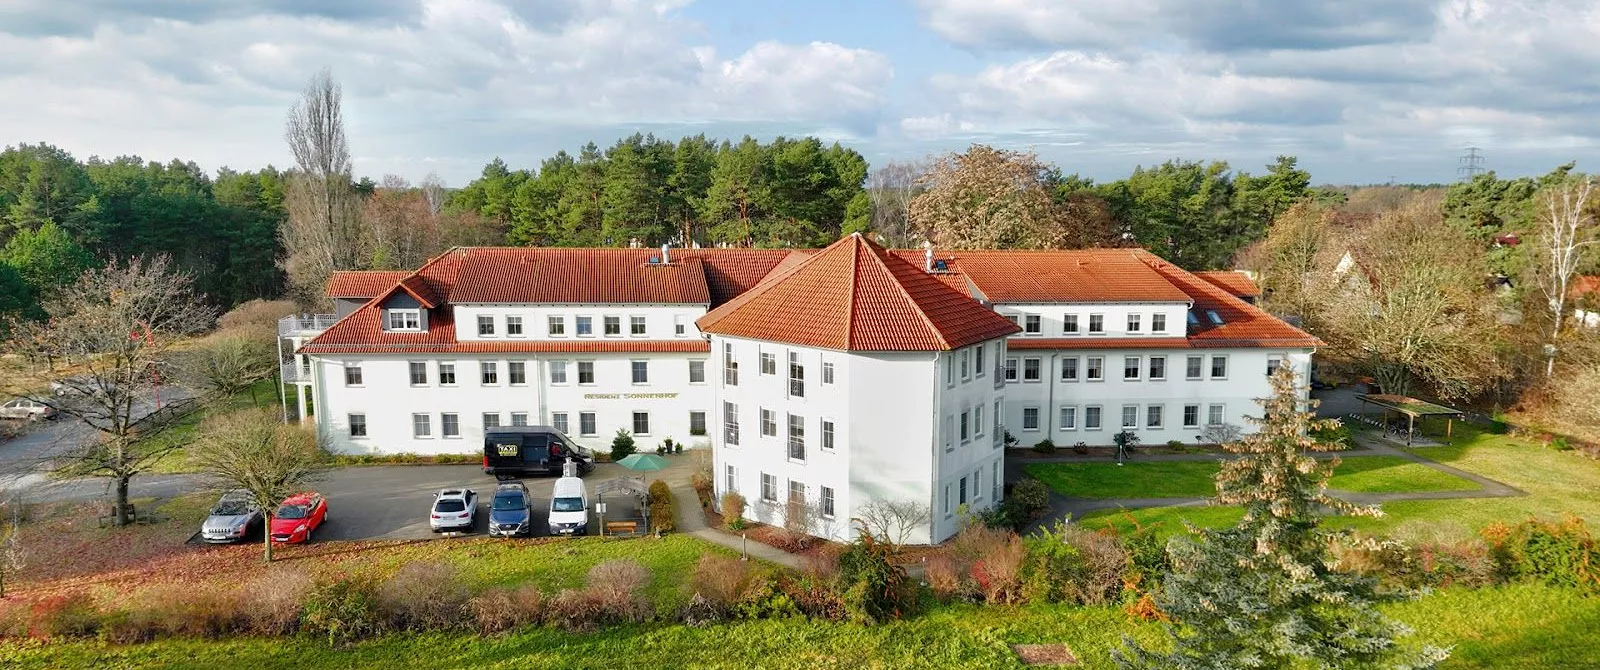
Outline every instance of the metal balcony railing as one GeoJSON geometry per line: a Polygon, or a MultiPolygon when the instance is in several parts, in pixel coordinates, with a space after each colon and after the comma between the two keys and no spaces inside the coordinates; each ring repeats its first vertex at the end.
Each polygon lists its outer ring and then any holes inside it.
{"type": "Polygon", "coordinates": [[[278,331],[280,336],[294,336],[320,333],[330,327],[338,320],[335,314],[301,314],[283,317],[278,324],[278,331]]]}
{"type": "Polygon", "coordinates": [[[309,365],[302,365],[298,363],[285,363],[280,366],[281,379],[285,383],[309,383],[313,381],[311,369],[309,365]]]}

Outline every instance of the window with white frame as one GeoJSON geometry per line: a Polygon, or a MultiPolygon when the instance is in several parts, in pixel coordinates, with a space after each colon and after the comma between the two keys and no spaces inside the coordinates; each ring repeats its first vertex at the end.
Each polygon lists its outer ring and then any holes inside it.
{"type": "Polygon", "coordinates": [[[1020,325],[1019,316],[1014,314],[1003,314],[1002,316],[1013,323],[1013,325],[1020,325]]]}
{"type": "Polygon", "coordinates": [[[456,374],[454,362],[440,362],[437,364],[438,370],[439,384],[442,386],[452,386],[456,385],[456,374]]]}
{"type": "Polygon", "coordinates": [[[1024,334],[1031,336],[1042,335],[1042,330],[1041,317],[1038,315],[1024,315],[1024,334]]]}
{"type": "Polygon", "coordinates": [[[511,427],[525,427],[529,425],[529,412],[510,412],[511,427]]]}
{"type": "Polygon", "coordinates": [[[705,360],[690,360],[688,363],[688,369],[689,383],[694,384],[703,384],[706,382],[705,371],[705,360]]]}
{"type": "Polygon", "coordinates": [[[1026,431],[1035,431],[1039,430],[1039,407],[1024,407],[1022,410],[1022,429],[1026,431]]]}
{"type": "Polygon", "coordinates": [[[1151,320],[1151,332],[1156,333],[1164,333],[1166,330],[1166,315],[1163,313],[1153,313],[1151,320]]]}
{"type": "Polygon", "coordinates": [[[495,336],[495,318],[491,315],[478,315],[476,318],[478,336],[495,336]]]}
{"type": "Polygon", "coordinates": [[[456,413],[440,413],[441,436],[444,438],[460,438],[460,428],[459,415],[456,413]]]}
{"type": "Polygon", "coordinates": [[[347,415],[347,424],[350,438],[363,438],[367,436],[367,428],[366,415],[363,413],[351,413],[347,415]]]}
{"type": "Polygon", "coordinates": [[[760,427],[761,436],[776,437],[776,428],[775,411],[764,408],[759,409],[760,427]]]}
{"type": "Polygon", "coordinates": [[[695,436],[702,436],[706,434],[706,411],[690,411],[689,416],[689,426],[690,435],[695,436]]]}
{"type": "Polygon", "coordinates": [[[1164,407],[1161,405],[1149,405],[1146,409],[1146,428],[1158,429],[1163,427],[1164,417],[1164,407]]]}
{"type": "Polygon", "coordinates": [[[592,412],[580,412],[580,425],[579,429],[580,435],[587,436],[592,436],[598,433],[597,426],[596,413],[592,412]]]}
{"type": "Polygon", "coordinates": [[[1085,358],[1085,379],[1092,382],[1104,380],[1104,358],[1101,356],[1089,356],[1085,358]]]}
{"type": "Polygon", "coordinates": [[[567,412],[552,412],[552,427],[565,435],[569,429],[569,416],[567,412]]]}
{"type": "Polygon", "coordinates": [[[981,343],[975,348],[974,355],[974,363],[973,367],[975,376],[980,378],[985,376],[985,357],[988,346],[988,343],[981,343]]]}
{"type": "Polygon", "coordinates": [[[943,489],[943,502],[942,506],[944,515],[948,519],[952,514],[952,485],[946,484],[943,489]]]}
{"type": "Polygon", "coordinates": [[[564,385],[568,383],[567,366],[567,361],[549,361],[548,365],[550,381],[554,385],[564,385]]]}
{"type": "Polygon", "coordinates": [[[649,381],[649,370],[648,361],[642,360],[634,360],[630,362],[632,384],[647,384],[649,381]]]}
{"type": "Polygon", "coordinates": [[[799,353],[795,352],[790,352],[788,356],[789,370],[789,395],[792,397],[805,397],[805,374],[804,367],[801,362],[799,353]]]}
{"type": "Polygon", "coordinates": [[[1282,366],[1283,362],[1283,358],[1280,356],[1269,356],[1267,360],[1266,373],[1269,377],[1273,375],[1277,372],[1278,368],[1282,366]]]}
{"type": "Polygon", "coordinates": [[[1192,428],[1199,427],[1200,423],[1200,405],[1196,404],[1186,404],[1183,408],[1182,425],[1186,428],[1192,428]]]}
{"type": "Polygon", "coordinates": [[[804,461],[806,457],[805,432],[805,421],[803,416],[790,414],[787,418],[788,428],[787,442],[788,446],[788,458],[797,461],[804,461]]]}
{"type": "Polygon", "coordinates": [[[675,315],[674,320],[674,335],[681,337],[687,335],[687,317],[684,315],[675,315]]]}
{"type": "Polygon", "coordinates": [[[735,357],[732,343],[725,343],[723,348],[724,360],[724,369],[723,382],[725,386],[737,386],[739,381],[738,378],[738,363],[735,357]]]}
{"type": "Polygon", "coordinates": [[[1166,377],[1166,356],[1150,356],[1148,363],[1148,378],[1153,381],[1158,380],[1164,380],[1166,377]]]}
{"type": "Polygon", "coordinates": [[[1099,406],[1086,406],[1084,409],[1084,420],[1083,424],[1085,430],[1100,430],[1102,427],[1102,408],[1099,406]]]}
{"type": "Polygon", "coordinates": [[[725,466],[725,492],[737,492],[737,479],[736,468],[731,465],[725,466]]]}
{"type": "Polygon", "coordinates": [[[387,309],[386,314],[385,329],[391,331],[421,331],[421,309],[387,309]]]}
{"type": "Polygon", "coordinates": [[[776,480],[776,476],[763,472],[760,474],[761,490],[761,500],[768,502],[777,502],[776,480]]]}
{"type": "Polygon", "coordinates": [[[582,337],[589,337],[594,335],[592,322],[593,318],[590,316],[575,316],[575,335],[582,337]]]}
{"type": "Polygon", "coordinates": [[[982,470],[980,469],[974,471],[972,476],[973,482],[973,496],[974,500],[982,499],[982,488],[981,483],[982,479],[981,474],[982,470]]]}
{"type": "Polygon", "coordinates": [[[792,479],[788,481],[788,495],[787,502],[791,504],[801,505],[805,504],[805,486],[803,482],[797,481],[792,479]]]}
{"type": "Polygon", "coordinates": [[[1104,321],[1104,314],[1091,314],[1089,317],[1088,330],[1089,334],[1105,334],[1104,321]]]}
{"type": "Polygon", "coordinates": [[[1003,481],[1000,472],[1001,463],[997,461],[992,464],[991,483],[991,499],[997,500],[1001,497],[1003,481]]]}
{"type": "Polygon", "coordinates": [[[1076,335],[1080,334],[1079,323],[1079,319],[1077,314],[1063,314],[1063,334],[1068,335],[1076,335]]]}
{"type": "Polygon", "coordinates": [[[835,447],[835,425],[833,421],[825,419],[821,421],[821,432],[822,442],[821,447],[825,450],[833,450],[835,447]]]}
{"type": "Polygon", "coordinates": [[[958,490],[958,505],[965,505],[968,501],[968,480],[966,476],[959,479],[958,490]]]}
{"type": "Polygon", "coordinates": [[[724,401],[723,406],[724,443],[731,446],[737,446],[740,442],[740,437],[738,411],[738,406],[733,403],[724,401]]]}
{"type": "Polygon", "coordinates": [[[1130,333],[1136,333],[1141,331],[1141,315],[1129,313],[1127,319],[1127,331],[1130,333]]]}
{"type": "Polygon", "coordinates": [[[508,315],[506,318],[506,334],[509,336],[523,336],[523,316],[508,315]]]}
{"type": "Polygon", "coordinates": [[[1023,382],[1038,382],[1042,379],[1041,364],[1041,359],[1032,357],[1023,359],[1023,382]]]}
{"type": "Polygon", "coordinates": [[[1004,380],[1008,382],[1018,382],[1018,366],[1019,362],[1017,358],[1006,358],[1004,365],[1004,380]]]}
{"type": "Polygon", "coordinates": [[[577,361],[578,377],[578,384],[583,385],[592,385],[596,383],[595,368],[595,361],[577,361]]]}
{"type": "Polygon", "coordinates": [[[1198,380],[1202,378],[1203,372],[1203,356],[1194,355],[1186,356],[1186,379],[1191,380],[1198,380]]]}
{"type": "Polygon", "coordinates": [[[413,423],[413,434],[414,438],[429,438],[432,436],[431,429],[431,418],[429,414],[423,413],[415,413],[412,415],[413,423]]]}
{"type": "Polygon", "coordinates": [[[630,317],[630,336],[645,336],[647,333],[647,321],[645,316],[634,315],[630,317]]]}
{"type": "Polygon", "coordinates": [[[959,364],[960,378],[964,381],[971,379],[970,363],[971,349],[962,349],[960,353],[959,364]]]}
{"type": "Polygon", "coordinates": [[[822,383],[824,384],[831,385],[835,383],[835,367],[833,362],[823,362],[822,367],[822,383]]]}
{"type": "Polygon", "coordinates": [[[498,385],[498,371],[497,362],[489,361],[482,361],[480,364],[480,383],[483,385],[498,385]]]}
{"type": "Polygon", "coordinates": [[[775,353],[767,352],[761,352],[759,358],[760,365],[759,370],[762,375],[776,375],[776,360],[775,353]]]}
{"type": "Polygon", "coordinates": [[[559,337],[565,336],[566,332],[565,323],[565,317],[558,315],[551,315],[547,317],[548,336],[559,337]]]}
{"type": "Polygon", "coordinates": [[[604,336],[619,336],[622,334],[621,327],[621,316],[604,316],[603,319],[604,336]]]}
{"type": "Polygon", "coordinates": [[[954,423],[954,415],[950,414],[945,414],[942,435],[943,444],[947,452],[953,450],[955,441],[954,436],[955,432],[954,423]]]}
{"type": "Polygon", "coordinates": [[[1136,380],[1140,379],[1142,368],[1141,356],[1125,356],[1124,375],[1124,380],[1136,380]]]}
{"type": "Polygon", "coordinates": [[[635,435],[650,435],[650,417],[648,412],[638,411],[632,412],[632,430],[635,435]]]}
{"type": "Polygon", "coordinates": [[[413,386],[422,386],[428,383],[427,367],[426,362],[422,361],[408,361],[410,384],[413,386]]]}
{"type": "Polygon", "coordinates": [[[820,513],[822,517],[830,519],[834,518],[836,514],[835,507],[835,501],[834,490],[830,487],[824,486],[820,488],[820,513]]]}
{"type": "Polygon", "coordinates": [[[945,373],[945,382],[948,387],[953,387],[955,382],[955,356],[952,351],[944,356],[945,363],[944,367],[945,373]]]}
{"type": "Polygon", "coordinates": [[[486,431],[500,426],[500,412],[486,412],[481,415],[483,427],[486,431]]]}
{"type": "Polygon", "coordinates": [[[975,438],[984,436],[984,406],[980,404],[973,408],[973,433],[975,438]]]}
{"type": "Polygon", "coordinates": [[[1061,406],[1059,409],[1059,422],[1061,430],[1077,430],[1077,408],[1073,406],[1061,406]]]}
{"type": "Polygon", "coordinates": [[[1075,356],[1070,356],[1062,358],[1061,371],[1061,381],[1070,382],[1075,382],[1079,380],[1080,373],[1079,366],[1080,359],[1075,356]]]}
{"type": "Polygon", "coordinates": [[[508,381],[511,386],[521,386],[527,384],[526,365],[526,361],[508,361],[508,381]]]}
{"type": "Polygon", "coordinates": [[[1122,405],[1122,420],[1121,425],[1124,430],[1138,428],[1139,415],[1139,405],[1122,405]]]}
{"type": "Polygon", "coordinates": [[[1002,427],[1002,421],[1003,413],[1001,400],[995,400],[992,415],[993,426],[992,437],[994,446],[998,448],[1003,445],[1004,431],[1002,427]]]}
{"type": "Polygon", "coordinates": [[[1224,425],[1225,417],[1225,406],[1222,404],[1211,404],[1208,408],[1208,420],[1207,425],[1216,426],[1224,425]]]}
{"type": "Polygon", "coordinates": [[[1227,376],[1227,357],[1224,355],[1212,355],[1210,363],[1210,379],[1225,379],[1227,376]]]}
{"type": "Polygon", "coordinates": [[[958,417],[958,432],[959,438],[962,444],[970,443],[970,411],[962,411],[958,417]]]}
{"type": "Polygon", "coordinates": [[[346,363],[344,366],[344,378],[346,386],[358,387],[363,385],[363,371],[360,363],[346,363]]]}

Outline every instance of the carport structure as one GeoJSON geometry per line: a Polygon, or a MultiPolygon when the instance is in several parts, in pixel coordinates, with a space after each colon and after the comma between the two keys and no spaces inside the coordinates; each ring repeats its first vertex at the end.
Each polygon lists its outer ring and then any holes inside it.
{"type": "Polygon", "coordinates": [[[1390,394],[1358,394],[1357,396],[1363,403],[1376,405],[1382,409],[1385,415],[1386,423],[1389,412],[1397,413],[1407,417],[1406,446],[1412,446],[1416,420],[1420,417],[1433,416],[1447,416],[1446,438],[1450,437],[1454,420],[1459,418],[1464,419],[1464,414],[1461,410],[1402,395],[1390,394]]]}

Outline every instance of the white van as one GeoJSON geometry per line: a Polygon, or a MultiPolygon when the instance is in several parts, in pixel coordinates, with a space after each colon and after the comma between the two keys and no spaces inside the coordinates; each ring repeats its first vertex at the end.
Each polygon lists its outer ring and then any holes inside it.
{"type": "Polygon", "coordinates": [[[586,487],[581,477],[569,477],[558,478],[554,485],[549,514],[549,527],[551,535],[587,535],[588,512],[589,508],[586,487]]]}

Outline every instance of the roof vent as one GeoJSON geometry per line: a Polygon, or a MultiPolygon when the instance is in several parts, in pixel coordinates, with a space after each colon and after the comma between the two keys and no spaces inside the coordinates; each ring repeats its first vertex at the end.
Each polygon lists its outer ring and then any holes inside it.
{"type": "Polygon", "coordinates": [[[925,271],[933,272],[934,266],[934,255],[932,241],[924,241],[925,257],[925,271]]]}
{"type": "Polygon", "coordinates": [[[659,264],[662,262],[660,257],[652,255],[648,258],[648,263],[654,265],[659,264]]]}

